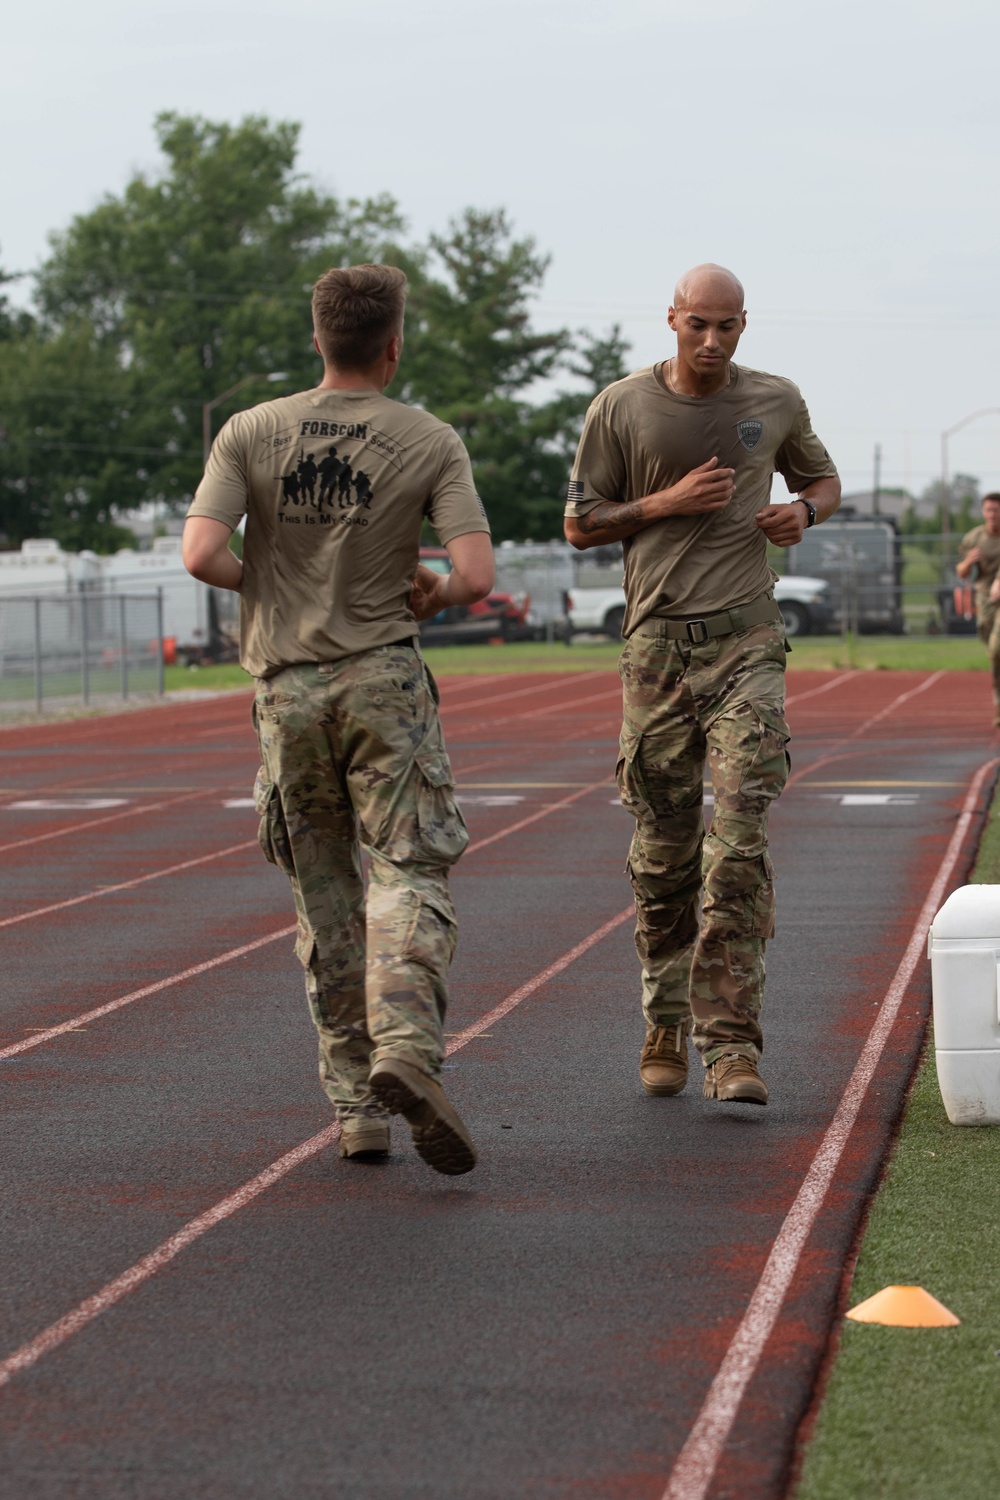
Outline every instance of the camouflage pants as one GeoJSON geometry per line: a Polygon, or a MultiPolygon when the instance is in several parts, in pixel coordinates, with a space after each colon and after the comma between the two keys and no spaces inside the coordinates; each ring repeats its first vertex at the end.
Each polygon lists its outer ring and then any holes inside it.
{"type": "Polygon", "coordinates": [[[696,646],[669,639],[651,619],[628,639],[620,663],[624,712],[617,774],[621,800],[637,821],[628,861],[637,910],[636,946],[642,965],[643,1010],[650,1025],[670,1025],[692,1015],[694,1040],[707,1066],[728,1050],[757,1058],[763,1046],[759,1017],[763,996],[765,942],[774,932],[773,870],[767,853],[767,815],[770,802],[780,794],[788,774],[788,732],[784,716],[785,645],[780,626],[764,624],[696,646]],[[714,792],[713,817],[705,835],[702,785],[707,760],[714,792]]]}
{"type": "Polygon", "coordinates": [[[298,919],[297,953],[306,971],[306,992],[319,1036],[320,1078],[339,1118],[381,1114],[367,1087],[371,1062],[396,1054],[436,1076],[443,1056],[442,1028],[447,1002],[447,974],[456,941],[455,915],[448,889],[448,871],[467,846],[468,834],[454,798],[452,775],[443,742],[433,681],[415,647],[402,644],[370,650],[330,664],[294,666],[258,683],[254,711],[262,761],[256,792],[263,852],[290,877],[298,919]],[[369,880],[366,900],[358,845],[369,855],[369,880]]]}

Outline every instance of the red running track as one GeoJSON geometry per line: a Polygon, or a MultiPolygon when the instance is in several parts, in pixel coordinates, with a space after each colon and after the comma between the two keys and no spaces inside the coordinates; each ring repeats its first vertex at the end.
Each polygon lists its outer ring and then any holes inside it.
{"type": "Polygon", "coordinates": [[[933,885],[962,879],[986,791],[993,739],[985,674],[791,674],[794,780],[773,819],[782,919],[771,953],[765,1066],[773,1104],[753,1118],[702,1103],[693,1083],[677,1101],[647,1101],[634,1077],[641,1032],[622,867],[629,829],[612,789],[619,692],[612,673],[444,680],[444,719],[474,845],[455,877],[463,934],[455,968],[448,1082],[481,1143],[482,1166],[458,1185],[427,1173],[400,1133],[388,1167],[361,1169],[338,1162],[313,1065],[283,882],[257,854],[246,801],[256,765],[246,694],[0,735],[0,840],[5,852],[5,992],[0,1017],[6,1139],[0,1425],[8,1451],[0,1495],[325,1496],[779,1495],[834,1307],[838,1272],[897,1112],[927,1012],[922,966],[903,971],[933,885]],[[839,1155],[789,1266],[788,1220],[839,1118],[839,1155]],[[883,1054],[860,1094],[856,1072],[879,1014],[883,1054]],[[767,1270],[779,1251],[784,1279],[776,1306],[767,1270]],[[850,1096],[856,1121],[844,1134],[842,1101],[850,1096]]]}

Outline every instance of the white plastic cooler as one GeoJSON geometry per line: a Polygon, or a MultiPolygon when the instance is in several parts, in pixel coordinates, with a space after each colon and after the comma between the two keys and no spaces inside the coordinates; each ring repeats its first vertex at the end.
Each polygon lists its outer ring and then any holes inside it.
{"type": "Polygon", "coordinates": [[[933,1007],[937,1073],[945,1109],[952,1125],[1000,1125],[1000,885],[966,885],[953,892],[935,916],[928,937],[928,952],[932,967],[933,1007]]]}

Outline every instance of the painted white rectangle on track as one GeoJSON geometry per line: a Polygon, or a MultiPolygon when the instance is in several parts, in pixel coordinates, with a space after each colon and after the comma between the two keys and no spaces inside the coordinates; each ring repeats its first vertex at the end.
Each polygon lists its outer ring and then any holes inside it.
{"type": "Polygon", "coordinates": [[[117,797],[76,797],[74,798],[45,798],[18,800],[6,804],[5,810],[9,811],[90,810],[102,810],[126,805],[128,799],[117,797]]]}
{"type": "Polygon", "coordinates": [[[918,802],[918,797],[914,795],[876,794],[844,794],[839,799],[840,805],[846,807],[880,807],[897,805],[906,806],[913,805],[918,802]]]}

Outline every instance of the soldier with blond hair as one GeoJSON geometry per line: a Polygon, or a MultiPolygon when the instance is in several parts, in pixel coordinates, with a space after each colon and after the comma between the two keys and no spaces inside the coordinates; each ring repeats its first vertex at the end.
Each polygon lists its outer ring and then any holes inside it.
{"type": "Polygon", "coordinates": [[[387,1154],[390,1113],[404,1114],[421,1158],[442,1174],[466,1173],[477,1160],[467,1129],[440,1086],[448,971],[457,933],[447,874],[468,843],[439,722],[436,688],[417,647],[418,620],[486,597],[495,578],[489,529],[465,449],[454,430],[428,413],[385,397],[402,355],[406,276],[389,265],[363,265],[329,270],[313,292],[314,343],[324,362],[319,387],[263,404],[231,418],[217,438],[183,532],[185,564],[196,578],[241,594],[241,663],[256,680],[254,711],[262,762],[256,790],[263,853],[290,878],[298,919],[297,950],[319,1039],[321,1081],[340,1121],[340,1155],[360,1161],[387,1154]],[[453,570],[443,576],[418,565],[420,532],[426,517],[449,554],[453,570]],[[358,504],[344,505],[344,475],[366,481],[358,504]],[[318,475],[330,504],[301,506],[298,496],[313,492],[318,475]],[[242,563],[229,548],[231,533],[246,515],[242,563]],[[368,891],[364,889],[359,851],[369,859],[368,891]],[[342,503],[332,504],[337,480],[342,503]]]}
{"type": "Polygon", "coordinates": [[[565,516],[565,537],[580,550],[621,540],[625,557],[626,641],[620,664],[625,706],[617,774],[621,799],[637,821],[629,855],[646,1032],[639,1068],[642,1085],[650,1095],[676,1095],[686,1084],[690,1033],[705,1065],[704,1094],[714,1100],[766,1104],[769,1092],[759,1072],[765,943],[774,931],[773,873],[767,851],[767,812],[786,782],[788,732],[784,714],[785,640],[765,547],[797,544],[805,528],[828,518],[839,505],[840,485],[830,457],[813,432],[802,396],[791,382],[732,362],[746,322],[742,284],[729,270],[707,263],[681,277],[667,319],[677,338],[677,354],[608,387],[590,406],[570,480],[565,516]],[[770,492],[775,470],[799,499],[772,506],[770,492]],[[703,783],[708,768],[715,804],[707,836],[703,818],[703,783]]]}

